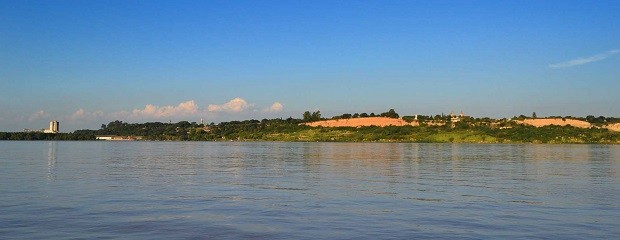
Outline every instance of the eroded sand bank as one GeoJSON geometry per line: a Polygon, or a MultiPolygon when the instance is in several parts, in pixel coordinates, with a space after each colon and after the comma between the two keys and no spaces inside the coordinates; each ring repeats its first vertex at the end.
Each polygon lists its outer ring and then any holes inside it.
{"type": "Polygon", "coordinates": [[[367,117],[365,118],[355,118],[345,119],[329,120],[319,121],[308,123],[306,125],[315,127],[319,126],[324,127],[352,127],[375,126],[383,127],[386,126],[408,126],[406,125],[416,126],[420,125],[416,122],[409,123],[401,119],[390,118],[386,117],[367,117]]]}

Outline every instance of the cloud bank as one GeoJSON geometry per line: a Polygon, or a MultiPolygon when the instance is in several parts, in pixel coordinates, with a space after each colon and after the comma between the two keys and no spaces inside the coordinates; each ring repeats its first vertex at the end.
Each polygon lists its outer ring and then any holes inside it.
{"type": "Polygon", "coordinates": [[[193,116],[199,113],[198,107],[194,100],[183,102],[175,106],[170,105],[161,107],[150,104],[148,104],[142,109],[135,109],[131,111],[131,117],[136,118],[161,118],[177,116],[193,116]]]}
{"type": "Polygon", "coordinates": [[[210,112],[220,112],[237,113],[242,112],[250,107],[251,105],[247,103],[248,102],[243,99],[238,97],[233,99],[226,103],[219,105],[209,104],[207,110],[210,112]]]}
{"type": "MultiPolygon", "coordinates": [[[[89,111],[81,107],[71,114],[60,117],[61,121],[70,121],[74,126],[92,122],[103,122],[116,120],[127,121],[147,121],[168,120],[175,121],[204,118],[209,119],[218,119],[221,114],[246,114],[250,113],[259,114],[269,114],[281,112],[284,106],[281,102],[275,102],[269,106],[262,109],[262,111],[257,111],[254,104],[250,103],[242,98],[238,97],[222,104],[211,104],[204,108],[199,107],[197,103],[193,100],[189,100],[175,105],[169,105],[159,106],[152,104],[147,104],[142,108],[115,111],[106,113],[102,111],[89,111]]],[[[49,118],[50,114],[42,110],[32,113],[28,119],[31,121],[49,118]]]]}
{"type": "Polygon", "coordinates": [[[574,59],[569,61],[554,64],[550,64],[549,67],[557,69],[558,68],[565,68],[582,65],[594,62],[603,60],[619,53],[620,53],[620,49],[615,49],[603,53],[583,58],[574,59]]]}

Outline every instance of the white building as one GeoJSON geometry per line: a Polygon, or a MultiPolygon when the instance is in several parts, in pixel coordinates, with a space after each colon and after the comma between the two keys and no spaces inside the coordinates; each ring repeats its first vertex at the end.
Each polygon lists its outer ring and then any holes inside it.
{"type": "Polygon", "coordinates": [[[465,116],[463,112],[461,110],[461,113],[457,116],[452,112],[450,113],[451,121],[452,122],[454,123],[457,122],[461,121],[465,116]]]}
{"type": "Polygon", "coordinates": [[[44,133],[58,133],[59,131],[59,122],[54,120],[50,122],[49,129],[44,129],[44,133]]]}
{"type": "Polygon", "coordinates": [[[108,135],[104,135],[102,136],[96,136],[96,139],[99,140],[113,140],[114,136],[108,135]]]}

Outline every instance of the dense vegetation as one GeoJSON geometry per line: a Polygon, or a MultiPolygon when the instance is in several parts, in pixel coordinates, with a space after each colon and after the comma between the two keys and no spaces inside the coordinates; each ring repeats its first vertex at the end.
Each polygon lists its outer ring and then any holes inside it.
{"type": "Polygon", "coordinates": [[[93,131],[89,130],[80,130],[72,133],[56,133],[30,132],[0,132],[0,140],[95,140],[95,135],[93,131]]]}
{"type": "MultiPolygon", "coordinates": [[[[301,123],[323,119],[319,111],[314,112],[305,112],[302,119],[270,119],[222,122],[218,124],[213,123],[205,125],[183,121],[176,123],[149,122],[145,123],[128,123],[120,121],[114,121],[107,124],[103,124],[99,130],[79,130],[72,133],[63,133],[53,134],[26,132],[18,133],[0,133],[0,140],[94,140],[96,135],[139,136],[146,140],[205,141],[332,141],[355,142],[444,142],[467,143],[612,143],[616,144],[620,143],[620,133],[601,128],[585,128],[550,126],[537,128],[532,126],[520,125],[506,119],[498,120],[487,118],[476,118],[466,117],[455,123],[438,126],[427,124],[436,121],[450,122],[450,116],[443,115],[431,116],[417,116],[418,120],[422,122],[421,126],[358,127],[360,128],[347,127],[329,128],[305,126],[301,123]]],[[[392,109],[387,112],[379,114],[344,114],[333,118],[349,118],[367,116],[382,116],[398,118],[398,114],[392,109]]],[[[588,115],[587,120],[609,122],[618,120],[614,118],[594,118],[588,115]]],[[[414,116],[403,116],[404,120],[410,122],[414,120],[414,116]]]]}

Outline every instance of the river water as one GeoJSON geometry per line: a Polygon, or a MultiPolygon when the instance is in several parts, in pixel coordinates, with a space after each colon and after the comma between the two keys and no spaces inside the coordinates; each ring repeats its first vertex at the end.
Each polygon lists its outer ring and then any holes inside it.
{"type": "Polygon", "coordinates": [[[430,239],[620,239],[620,146],[600,145],[519,145],[380,143],[176,142],[5,142],[0,142],[0,239],[430,239]]]}

